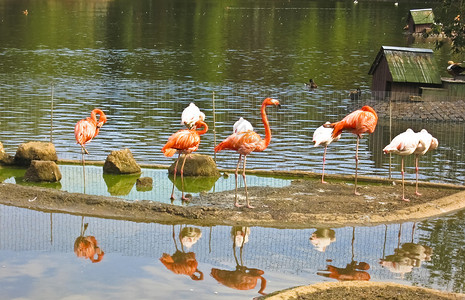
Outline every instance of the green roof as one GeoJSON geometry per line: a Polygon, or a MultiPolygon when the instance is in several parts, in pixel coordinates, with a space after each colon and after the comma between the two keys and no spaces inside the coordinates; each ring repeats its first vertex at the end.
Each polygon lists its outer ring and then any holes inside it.
{"type": "Polygon", "coordinates": [[[431,8],[427,8],[429,9],[414,9],[410,10],[410,14],[413,20],[415,25],[424,24],[433,24],[434,22],[434,16],[433,12],[431,8]]]}
{"type": "Polygon", "coordinates": [[[377,66],[380,62],[383,56],[384,56],[388,64],[389,70],[392,76],[393,82],[425,83],[428,84],[441,84],[442,82],[440,76],[433,58],[433,51],[430,49],[382,46],[382,47],[370,70],[369,74],[373,74],[377,66]]]}

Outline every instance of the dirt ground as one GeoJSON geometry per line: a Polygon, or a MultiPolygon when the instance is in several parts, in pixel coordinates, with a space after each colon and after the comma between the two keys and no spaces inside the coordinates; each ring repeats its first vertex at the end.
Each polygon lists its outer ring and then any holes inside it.
{"type": "Polygon", "coordinates": [[[262,297],[255,298],[255,300],[260,300],[264,299],[271,300],[309,300],[313,299],[336,300],[367,300],[371,299],[386,300],[418,300],[431,299],[438,300],[465,299],[465,295],[452,293],[447,293],[425,288],[401,285],[400,284],[384,282],[347,281],[345,282],[340,282],[322,283],[285,290],[262,297]]]}
{"type": "MultiPolygon", "coordinates": [[[[318,178],[301,177],[292,181],[292,185],[282,188],[258,187],[249,187],[249,199],[254,209],[243,207],[237,209],[234,205],[234,190],[217,193],[202,193],[184,205],[172,205],[149,201],[128,201],[113,197],[106,197],[67,192],[58,190],[2,183],[0,187],[0,203],[39,210],[71,213],[81,215],[120,219],[142,222],[177,223],[205,226],[224,225],[240,225],[285,228],[311,228],[323,226],[332,227],[359,225],[371,225],[422,219],[451,212],[465,207],[465,187],[458,186],[424,183],[420,188],[421,196],[414,195],[415,187],[411,185],[406,186],[406,196],[410,198],[410,202],[401,201],[401,185],[385,180],[359,177],[359,197],[353,194],[353,179],[340,177],[336,178],[327,178],[328,184],[321,184],[318,178]]],[[[245,191],[241,187],[238,192],[239,203],[245,203],[245,191]]]]}
{"type": "MultiPolygon", "coordinates": [[[[0,203],[48,212],[61,212],[79,215],[128,220],[139,222],[155,222],[163,224],[187,224],[203,226],[228,225],[240,225],[285,228],[337,227],[354,225],[367,226],[384,223],[403,222],[424,219],[433,216],[450,213],[465,207],[465,188],[461,186],[423,183],[420,187],[421,196],[414,195],[415,187],[410,184],[406,185],[406,195],[410,198],[410,202],[401,201],[401,185],[388,180],[360,177],[359,184],[360,197],[353,194],[353,178],[349,177],[326,178],[329,183],[323,185],[317,176],[301,176],[293,180],[290,186],[282,188],[258,187],[249,187],[249,198],[254,209],[234,207],[234,190],[217,193],[201,193],[183,206],[170,205],[151,201],[128,201],[116,198],[64,192],[59,190],[26,186],[4,183],[0,184],[0,203]]],[[[337,282],[322,289],[314,289],[315,285],[297,288],[297,294],[288,290],[275,294],[272,299],[406,299],[412,300],[429,299],[464,299],[465,295],[445,294],[432,290],[393,285],[388,283],[377,286],[366,286],[366,282],[337,282]]],[[[238,192],[239,202],[245,203],[245,192],[242,187],[238,192]]]]}

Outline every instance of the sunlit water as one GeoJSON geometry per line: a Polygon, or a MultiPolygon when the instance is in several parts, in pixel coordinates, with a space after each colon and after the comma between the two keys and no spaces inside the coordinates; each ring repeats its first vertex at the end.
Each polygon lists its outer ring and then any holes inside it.
{"type": "MultiPolygon", "coordinates": [[[[23,185],[37,185],[61,190],[73,193],[84,193],[93,195],[108,196],[113,196],[128,200],[147,200],[178,205],[186,205],[181,200],[181,183],[180,176],[177,176],[176,183],[174,190],[176,201],[171,202],[170,198],[173,187],[173,178],[168,176],[168,171],[165,169],[153,169],[143,168],[141,174],[131,175],[115,175],[103,174],[103,170],[102,166],[95,166],[87,165],[84,169],[79,165],[59,165],[60,172],[62,173],[62,179],[57,183],[32,183],[24,180],[25,168],[4,168],[0,169],[0,178],[6,183],[15,183],[23,185]],[[152,187],[147,190],[137,188],[136,182],[139,177],[150,177],[153,181],[152,187]]],[[[185,192],[197,197],[200,193],[230,191],[234,192],[235,186],[235,179],[234,174],[229,174],[233,176],[211,177],[184,177],[185,192]]],[[[258,186],[281,187],[290,185],[292,179],[282,179],[278,178],[248,175],[247,180],[248,187],[258,186]]],[[[238,183],[239,187],[243,186],[242,178],[238,183]]]]}
{"type": "MultiPolygon", "coordinates": [[[[198,153],[214,156],[213,147],[230,134],[234,123],[240,116],[248,119],[259,134],[264,135],[259,109],[262,100],[269,96],[281,99],[282,109],[267,108],[272,131],[272,142],[265,152],[252,154],[248,160],[248,168],[320,171],[323,148],[312,148],[312,134],[323,122],[339,120],[352,110],[364,105],[369,97],[371,78],[368,71],[381,46],[406,46],[410,45],[402,30],[409,9],[423,7],[423,2],[400,2],[396,8],[392,3],[363,1],[356,5],[349,1],[295,1],[285,2],[253,1],[161,1],[106,1],[78,1],[70,3],[54,2],[0,1],[0,70],[1,141],[8,153],[14,154],[19,144],[30,140],[53,141],[60,159],[80,159],[80,150],[75,143],[73,129],[77,121],[88,116],[94,106],[103,109],[108,115],[108,121],[97,138],[88,145],[91,154],[88,160],[104,160],[111,150],[129,148],[140,163],[171,163],[172,159],[164,157],[160,150],[171,134],[181,128],[180,117],[183,108],[193,101],[205,112],[210,131],[204,135],[198,153]],[[355,103],[348,98],[349,90],[361,87],[364,97],[355,103]],[[316,91],[305,91],[304,84],[311,77],[320,85],[316,91]],[[20,12],[26,8],[29,12],[27,16],[20,12]]],[[[362,139],[360,149],[360,174],[389,176],[389,157],[383,155],[382,150],[392,137],[410,127],[417,131],[424,128],[438,138],[441,147],[422,158],[420,176],[422,180],[463,184],[464,180],[464,125],[445,122],[394,122],[389,133],[389,120],[380,116],[378,127],[373,135],[362,139]]],[[[326,172],[352,174],[354,170],[355,137],[345,133],[340,141],[329,146],[326,172]]],[[[217,164],[225,169],[235,167],[237,155],[230,152],[218,153],[217,164]]],[[[443,49],[434,52],[438,65],[446,65],[449,59],[462,60],[443,49]]],[[[392,176],[399,178],[399,157],[392,160],[392,176]]],[[[408,157],[406,178],[414,178],[413,161],[408,157]]],[[[432,48],[434,44],[417,41],[411,46],[432,48]]],[[[444,66],[441,75],[448,76],[444,66]]]]}
{"type": "Polygon", "coordinates": [[[325,276],[328,265],[343,269],[350,265],[369,264],[361,270],[355,270],[371,281],[385,281],[433,288],[447,291],[464,292],[465,287],[463,251],[464,231],[463,213],[448,217],[415,223],[408,223],[370,227],[350,227],[327,229],[332,234],[326,243],[322,240],[319,249],[310,242],[311,235],[318,233],[316,228],[296,230],[251,227],[243,245],[241,258],[240,247],[233,247],[232,226],[203,227],[180,225],[173,226],[150,223],[138,223],[52,213],[45,213],[7,206],[0,206],[0,278],[3,299],[61,299],[65,298],[148,299],[249,299],[259,295],[262,281],[257,275],[256,281],[240,290],[225,281],[221,283],[211,275],[213,269],[236,271],[236,258],[239,265],[263,271],[262,278],[267,281],[263,292],[267,293],[295,286],[337,280],[325,276]],[[194,278],[199,279],[203,273],[203,280],[194,280],[188,275],[176,274],[163,265],[160,259],[164,254],[174,255],[177,249],[184,253],[193,252],[198,265],[194,278]],[[88,259],[76,255],[73,249],[75,240],[81,236],[81,227],[85,223],[89,224],[82,236],[87,237],[93,236],[102,254],[99,262],[93,263],[88,259]],[[202,234],[190,247],[181,243],[180,236],[181,227],[195,227],[202,234]],[[380,261],[386,261],[382,267],[380,261]]]}

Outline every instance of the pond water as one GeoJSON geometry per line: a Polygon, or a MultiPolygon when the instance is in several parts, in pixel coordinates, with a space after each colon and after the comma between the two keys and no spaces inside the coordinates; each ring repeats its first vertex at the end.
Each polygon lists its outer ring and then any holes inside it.
{"type": "Polygon", "coordinates": [[[254,227],[248,228],[233,228],[229,226],[201,227],[185,225],[162,225],[154,223],[138,223],[55,213],[47,213],[0,205],[0,282],[2,286],[2,298],[7,299],[169,299],[250,299],[259,295],[259,291],[267,293],[296,286],[327,281],[336,281],[337,271],[373,281],[385,281],[432,288],[446,291],[465,292],[464,256],[465,220],[463,213],[416,223],[406,223],[371,227],[313,228],[297,230],[254,227]],[[74,244],[81,238],[96,246],[92,260],[74,253],[74,244]],[[232,278],[244,278],[247,272],[250,284],[239,289],[232,278]],[[170,259],[176,259],[178,266],[169,265],[170,259]],[[236,268],[237,264],[248,268],[236,268]],[[310,240],[312,234],[314,245],[310,240]]]}
{"type": "MultiPolygon", "coordinates": [[[[168,171],[165,169],[155,169],[143,168],[141,174],[133,175],[115,175],[103,174],[102,166],[96,166],[86,165],[84,169],[79,165],[59,165],[60,172],[62,173],[62,179],[57,183],[34,183],[25,181],[24,176],[27,169],[21,168],[0,168],[0,178],[3,182],[46,187],[58,189],[72,193],[83,193],[102,196],[113,196],[128,200],[147,200],[178,205],[187,205],[181,201],[181,180],[179,175],[176,179],[174,193],[176,200],[172,202],[170,198],[173,187],[173,178],[168,176],[168,171]],[[149,177],[153,179],[153,187],[149,190],[137,189],[136,182],[139,177],[149,177]],[[85,170],[85,177],[83,173],[85,170]]],[[[201,193],[213,192],[230,191],[234,194],[235,184],[235,178],[234,174],[229,174],[233,176],[211,177],[184,177],[184,191],[196,197],[201,193]]],[[[276,178],[260,176],[248,175],[247,180],[248,187],[258,186],[283,187],[291,184],[291,179],[276,178]]],[[[238,187],[243,187],[243,181],[242,179],[238,181],[238,187]]]]}
{"type": "MultiPolygon", "coordinates": [[[[203,137],[198,153],[214,156],[213,147],[231,133],[233,123],[241,116],[249,120],[257,131],[264,135],[258,108],[267,96],[280,98],[282,110],[268,109],[273,136],[271,144],[265,152],[251,155],[247,161],[249,169],[321,170],[322,148],[312,148],[311,136],[316,128],[326,121],[337,121],[368,98],[371,81],[368,71],[381,45],[432,48],[434,44],[419,40],[412,44],[402,32],[409,9],[432,7],[432,2],[399,1],[398,7],[389,1],[361,1],[355,6],[352,1],[254,1],[174,0],[110,1],[0,0],[0,139],[8,153],[14,154],[19,144],[30,140],[53,141],[60,159],[80,159],[80,150],[75,143],[73,129],[77,121],[88,116],[93,107],[104,109],[109,119],[97,138],[88,145],[88,160],[104,160],[112,149],[130,148],[139,163],[170,164],[174,159],[164,157],[160,150],[170,134],[181,128],[180,113],[190,102],[194,102],[206,113],[210,131],[203,137]],[[350,101],[348,92],[357,87],[362,88],[363,98],[357,102],[350,101]],[[304,83],[313,78],[319,86],[316,91],[304,90],[304,83]]],[[[190,248],[183,246],[179,238],[182,227],[45,213],[0,205],[0,279],[3,297],[10,299],[90,298],[137,299],[155,298],[234,299],[256,297],[265,278],[265,293],[294,286],[334,280],[324,276],[329,265],[378,281],[390,281],[464,293],[464,213],[420,222],[367,227],[322,228],[317,232],[321,245],[329,244],[322,253],[308,240],[317,229],[294,230],[252,227],[242,247],[234,247],[230,226],[190,229],[203,234],[190,248]],[[159,261],[165,252],[173,257],[176,251],[193,252],[198,265],[194,278],[174,273],[159,261]],[[239,263],[255,274],[256,285],[247,290],[236,290],[210,274],[229,274],[218,270],[234,271],[239,263]],[[98,245],[101,261],[94,263],[75,254],[73,246],[80,236],[83,243],[98,245]]],[[[410,127],[416,131],[425,128],[439,139],[440,147],[421,159],[421,180],[463,184],[465,124],[445,122],[390,121],[382,117],[374,134],[360,141],[361,174],[389,176],[389,158],[380,151],[392,137],[410,127]]],[[[134,186],[134,177],[106,177],[96,167],[86,166],[86,185],[82,181],[81,166],[60,166],[64,177],[60,184],[49,187],[101,195],[115,195],[131,200],[144,197],[168,203],[172,184],[165,170],[144,169],[143,175],[157,179],[151,192],[138,192],[134,186]]],[[[353,172],[355,137],[345,134],[341,140],[330,146],[326,169],[329,173],[348,174],[353,172]]],[[[231,175],[205,187],[193,182],[193,193],[234,189],[231,175]]],[[[443,77],[448,60],[463,61],[464,54],[451,55],[445,48],[434,52],[443,77]]],[[[249,185],[286,186],[289,180],[248,176],[249,185]]],[[[234,168],[238,155],[226,152],[215,156],[220,168],[234,168]]],[[[21,183],[24,170],[2,170],[2,180],[21,183]]],[[[392,158],[392,177],[399,177],[399,158],[392,158]]],[[[414,178],[413,160],[407,158],[407,179],[414,178]]]]}
{"type": "MultiPolygon", "coordinates": [[[[87,1],[58,2],[54,1],[1,0],[0,5],[0,106],[2,110],[0,139],[8,153],[14,154],[19,144],[30,140],[53,141],[60,159],[80,159],[80,150],[75,143],[73,128],[77,121],[88,116],[94,106],[103,109],[108,115],[108,121],[97,138],[88,145],[90,153],[88,160],[104,160],[111,150],[130,148],[138,162],[170,164],[173,159],[164,157],[160,150],[171,134],[180,128],[180,113],[190,102],[194,102],[206,113],[210,131],[204,135],[198,153],[214,156],[213,147],[230,134],[234,123],[240,116],[248,119],[259,134],[264,133],[259,113],[260,101],[269,96],[281,99],[282,110],[269,108],[268,113],[273,135],[271,144],[265,152],[251,155],[248,161],[248,168],[320,171],[323,148],[312,148],[312,134],[323,122],[339,120],[352,110],[365,104],[371,83],[369,69],[381,45],[434,48],[434,43],[418,40],[411,45],[402,30],[409,9],[423,7],[433,3],[401,1],[397,7],[390,2],[362,1],[356,5],[349,1],[191,1],[87,1]],[[358,102],[351,101],[347,94],[356,87],[362,88],[363,96],[358,102]],[[317,90],[309,91],[303,87],[310,77],[320,86],[317,90]]],[[[392,137],[410,127],[417,131],[424,128],[438,138],[441,147],[421,159],[421,180],[463,184],[465,124],[446,122],[393,122],[382,117],[374,134],[362,139],[360,150],[360,174],[389,176],[389,157],[381,153],[392,137]]],[[[328,173],[350,174],[354,172],[355,137],[345,133],[340,141],[329,146],[327,168],[328,173]]],[[[217,164],[224,168],[234,168],[238,157],[234,154],[226,152],[217,154],[217,164]]],[[[434,52],[439,67],[446,66],[449,59],[461,61],[460,55],[452,56],[446,48],[434,52]]],[[[392,158],[392,176],[399,178],[399,158],[392,158]]],[[[408,157],[406,177],[414,178],[413,161],[408,157]]],[[[444,67],[441,74],[447,76],[444,67]]]]}

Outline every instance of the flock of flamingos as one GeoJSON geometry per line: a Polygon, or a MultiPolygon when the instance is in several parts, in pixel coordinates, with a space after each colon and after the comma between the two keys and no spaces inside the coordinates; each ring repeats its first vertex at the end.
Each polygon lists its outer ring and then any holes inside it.
{"type": "MultiPolygon", "coordinates": [[[[214,148],[215,153],[224,150],[235,150],[239,155],[235,175],[235,207],[244,206],[238,203],[237,194],[238,171],[241,161],[243,161],[242,177],[244,182],[247,208],[255,208],[250,205],[248,196],[245,170],[246,166],[246,156],[252,152],[260,152],[265,150],[271,142],[271,131],[265,109],[271,105],[280,107],[279,99],[265,98],[261,106],[261,116],[265,130],[265,136],[264,140],[253,129],[251,123],[241,117],[233,126],[233,133],[214,148]]],[[[323,157],[323,166],[321,182],[324,183],[324,170],[327,146],[332,142],[338,140],[344,131],[355,134],[357,138],[355,161],[355,182],[354,195],[360,195],[357,191],[358,152],[359,140],[365,133],[369,134],[373,133],[377,125],[378,117],[374,109],[369,106],[364,106],[360,109],[352,112],[339,121],[333,123],[327,122],[315,130],[313,137],[314,147],[321,145],[325,147],[323,157]]],[[[205,114],[192,102],[183,112],[181,118],[181,123],[187,127],[176,132],[169,137],[167,142],[161,150],[168,158],[178,152],[178,158],[175,165],[174,176],[176,176],[180,155],[184,153],[184,159],[181,166],[180,173],[183,181],[183,171],[187,156],[198,149],[200,142],[200,136],[208,132],[208,125],[204,122],[205,114]]],[[[420,156],[438,147],[438,140],[424,129],[416,133],[410,129],[398,135],[383,149],[384,153],[393,153],[402,156],[401,170],[402,178],[402,201],[410,201],[405,197],[404,180],[404,156],[416,154],[416,185],[415,194],[421,195],[418,191],[418,161],[420,156]]],[[[85,145],[98,135],[100,129],[107,120],[105,113],[99,109],[93,109],[91,116],[77,122],[75,126],[75,136],[77,144],[81,145],[82,159],[84,165],[84,154],[88,154],[85,145]]],[[[186,200],[183,189],[181,199],[186,200]]],[[[170,199],[174,199],[173,192],[170,199]]]]}

